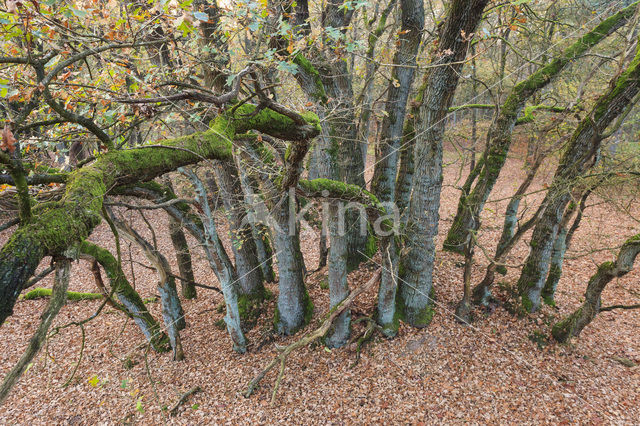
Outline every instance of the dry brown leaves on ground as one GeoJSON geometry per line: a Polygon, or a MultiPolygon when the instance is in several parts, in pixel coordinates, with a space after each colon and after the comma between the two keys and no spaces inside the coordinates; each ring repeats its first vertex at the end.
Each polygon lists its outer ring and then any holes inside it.
{"type": "MultiPolygon", "coordinates": [[[[527,318],[517,318],[498,306],[490,316],[477,309],[472,327],[455,323],[452,313],[462,291],[461,257],[439,252],[435,275],[437,312],[431,325],[419,331],[402,325],[398,337],[390,341],[378,338],[363,349],[360,362],[352,369],[356,345],[329,351],[320,346],[304,348],[291,356],[274,408],[269,406],[275,372],[271,372],[249,400],[240,395],[247,383],[276,354],[275,345],[285,345],[297,337],[270,339],[274,301],[268,302],[267,311],[247,336],[251,343],[249,354],[234,354],[225,331],[217,325],[223,314],[216,308],[223,302],[219,294],[199,288],[199,299],[183,302],[188,326],[181,334],[186,360],[172,363],[170,355],[150,353],[146,370],[144,338],[131,321],[109,307],[87,326],[84,356],[71,385],[63,387],[79,357],[81,330],[70,326],[48,342],[47,350],[39,355],[0,410],[1,424],[32,424],[155,423],[184,424],[209,423],[379,423],[460,423],[468,421],[499,423],[635,423],[640,416],[640,369],[623,365],[618,359],[640,362],[639,338],[640,310],[604,312],[569,346],[559,346],[547,340],[551,323],[578,307],[588,279],[599,262],[611,259],[615,251],[599,249],[615,246],[637,232],[637,224],[605,203],[591,207],[569,254],[557,295],[558,310],[547,308],[527,318]],[[172,408],[184,393],[197,386],[201,389],[182,404],[174,417],[164,416],[162,407],[172,408]]],[[[4,375],[21,355],[38,322],[46,300],[18,301],[14,315],[0,328],[0,372],[4,375]]],[[[500,228],[506,200],[523,174],[518,162],[509,162],[493,194],[484,214],[480,243],[493,250],[500,228]]],[[[605,304],[638,302],[638,271],[610,284],[603,296],[605,304]]],[[[447,168],[441,213],[440,242],[456,209],[458,169],[447,168]]],[[[144,298],[156,295],[154,272],[135,263],[126,267],[129,278],[144,298]]],[[[101,301],[68,302],[54,323],[59,325],[91,316],[101,301]]],[[[326,269],[309,276],[308,286],[316,306],[314,323],[328,307],[328,292],[322,284],[326,269]]],[[[157,225],[158,244],[177,272],[163,212],[153,211],[152,222],[157,225]]],[[[72,291],[95,291],[88,263],[73,264],[72,291]]],[[[198,249],[193,251],[196,279],[203,284],[218,285],[198,249]]],[[[309,231],[302,237],[303,251],[310,271],[317,265],[317,236],[309,231]]],[[[354,317],[372,314],[375,303],[375,288],[354,303],[354,317]]],[[[113,250],[113,240],[103,224],[90,239],[113,250]]],[[[352,288],[370,278],[371,264],[349,275],[352,288]]],[[[520,244],[508,260],[508,264],[520,264],[528,252],[525,244],[520,244]]],[[[473,279],[478,283],[488,260],[478,253],[473,279]]],[[[144,259],[136,247],[123,246],[123,259],[144,259]]],[[[500,280],[511,284],[518,278],[515,270],[500,280]]],[[[160,319],[159,303],[148,303],[151,312],[160,319]]],[[[145,232],[145,224],[136,219],[137,228],[145,232]]],[[[269,289],[277,295],[277,285],[269,283],[269,289]]],[[[4,243],[10,230],[0,236],[4,243]]]]}

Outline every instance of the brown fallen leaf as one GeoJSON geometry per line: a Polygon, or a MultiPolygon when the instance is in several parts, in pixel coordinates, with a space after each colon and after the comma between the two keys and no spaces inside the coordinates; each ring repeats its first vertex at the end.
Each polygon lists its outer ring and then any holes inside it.
{"type": "Polygon", "coordinates": [[[16,150],[15,146],[17,141],[14,136],[11,130],[9,125],[5,125],[5,126],[2,132],[2,140],[0,143],[0,149],[8,151],[12,153],[16,150]]]}

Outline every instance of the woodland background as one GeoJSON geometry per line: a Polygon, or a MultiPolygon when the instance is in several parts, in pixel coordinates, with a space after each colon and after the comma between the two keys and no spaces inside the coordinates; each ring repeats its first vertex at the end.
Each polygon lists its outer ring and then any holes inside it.
{"type": "Polygon", "coordinates": [[[4,422],[29,423],[252,421],[344,422],[403,421],[633,422],[638,415],[638,272],[632,269],[638,251],[638,94],[640,87],[639,7],[631,1],[347,1],[309,2],[113,1],[7,1],[1,11],[0,106],[4,127],[0,149],[0,302],[3,375],[0,414],[4,422]],[[360,204],[363,214],[341,212],[345,203],[360,204]],[[291,226],[290,218],[302,211],[304,222],[291,226]]]}

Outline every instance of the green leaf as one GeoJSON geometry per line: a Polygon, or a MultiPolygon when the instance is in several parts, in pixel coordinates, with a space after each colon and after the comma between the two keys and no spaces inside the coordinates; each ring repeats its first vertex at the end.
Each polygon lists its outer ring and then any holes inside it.
{"type": "Polygon", "coordinates": [[[282,71],[288,72],[294,75],[297,74],[298,70],[297,65],[283,61],[279,61],[277,68],[282,71]]]}
{"type": "Polygon", "coordinates": [[[253,32],[257,31],[260,27],[260,22],[256,21],[254,21],[247,27],[253,32]]]}
{"type": "Polygon", "coordinates": [[[236,74],[231,74],[227,76],[226,80],[226,84],[227,86],[231,86],[236,76],[236,74]]]}
{"type": "Polygon", "coordinates": [[[93,387],[97,387],[100,381],[98,377],[95,375],[88,379],[88,383],[93,387]]]}

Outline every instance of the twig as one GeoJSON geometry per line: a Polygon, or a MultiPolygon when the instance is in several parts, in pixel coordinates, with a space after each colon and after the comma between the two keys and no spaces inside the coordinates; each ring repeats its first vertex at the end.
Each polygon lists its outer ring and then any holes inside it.
{"type": "Polygon", "coordinates": [[[121,202],[105,202],[104,204],[111,207],[114,206],[121,207],[125,207],[129,209],[142,210],[147,210],[160,209],[176,204],[181,203],[185,203],[194,204],[193,200],[178,198],[161,203],[152,205],[137,205],[121,202]]]}
{"type": "Polygon", "coordinates": [[[169,412],[171,416],[175,416],[177,413],[178,408],[192,395],[201,391],[201,387],[197,386],[182,394],[180,398],[169,411],[169,412]]]}
{"type": "Polygon", "coordinates": [[[361,356],[362,347],[368,342],[372,339],[375,330],[381,328],[374,320],[370,318],[365,316],[360,318],[352,323],[352,325],[362,321],[366,321],[368,325],[365,330],[362,334],[357,340],[356,353],[356,357],[354,361],[349,368],[352,369],[359,363],[361,356]]]}
{"type": "Polygon", "coordinates": [[[322,322],[321,326],[312,332],[308,333],[298,340],[287,346],[279,349],[280,353],[248,384],[247,389],[243,394],[247,398],[253,393],[259,383],[271,369],[280,364],[279,372],[272,392],[271,405],[274,404],[276,395],[284,373],[286,361],[289,354],[295,350],[303,347],[326,335],[334,320],[346,309],[353,303],[358,296],[370,288],[379,281],[381,274],[381,269],[378,269],[369,281],[357,288],[346,298],[330,311],[326,319],[322,322]]]}
{"type": "Polygon", "coordinates": [[[632,305],[613,305],[605,307],[600,308],[600,312],[609,311],[611,311],[615,309],[626,309],[624,310],[631,309],[638,309],[640,308],[640,304],[636,304],[632,305]]]}
{"type": "Polygon", "coordinates": [[[52,266],[50,266],[31,279],[24,287],[23,290],[31,287],[46,277],[52,272],[56,269],[52,266]]]}

